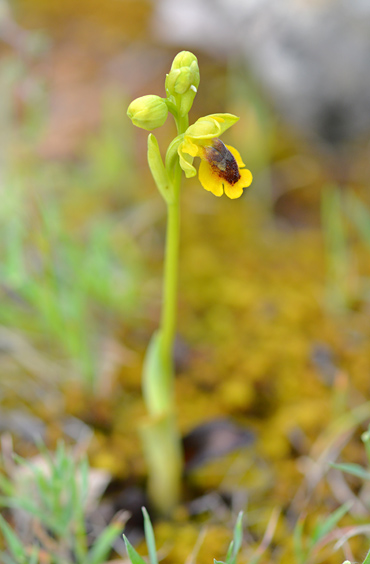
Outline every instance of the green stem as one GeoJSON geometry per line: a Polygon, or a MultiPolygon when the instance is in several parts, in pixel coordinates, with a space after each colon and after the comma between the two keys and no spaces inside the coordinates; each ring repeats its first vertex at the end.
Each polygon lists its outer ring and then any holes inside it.
{"type": "MultiPolygon", "coordinates": [[[[143,371],[143,393],[149,415],[148,421],[142,428],[142,435],[148,467],[148,492],[153,504],[161,514],[169,515],[180,499],[183,459],[181,438],[177,428],[174,403],[174,368],[173,353],[176,324],[177,297],[180,227],[180,190],[182,171],[178,161],[173,170],[167,170],[170,181],[169,189],[171,196],[167,201],[167,224],[162,307],[159,331],[153,337],[148,349],[143,371]]],[[[176,120],[179,135],[186,131],[188,124],[188,116],[176,120]]]]}
{"type": "MultiPolygon", "coordinates": [[[[180,216],[179,195],[180,183],[176,177],[173,186],[173,201],[167,205],[167,225],[164,276],[162,305],[160,326],[161,328],[161,355],[163,364],[169,372],[173,372],[173,346],[176,328],[176,322],[178,274],[179,251],[180,229],[180,216]]],[[[181,181],[181,175],[175,175],[180,177],[181,181]]]]}
{"type": "MultiPolygon", "coordinates": [[[[177,162],[171,187],[173,198],[167,205],[167,224],[164,275],[163,296],[160,327],[161,339],[160,345],[162,362],[165,368],[166,375],[173,380],[172,376],[174,372],[173,363],[173,348],[176,328],[177,294],[180,232],[180,190],[182,171],[179,164],[177,162]]],[[[188,126],[188,117],[187,115],[182,118],[175,118],[178,132],[179,135],[185,132],[188,126]]],[[[174,382],[165,382],[165,386],[172,388],[174,382]]]]}

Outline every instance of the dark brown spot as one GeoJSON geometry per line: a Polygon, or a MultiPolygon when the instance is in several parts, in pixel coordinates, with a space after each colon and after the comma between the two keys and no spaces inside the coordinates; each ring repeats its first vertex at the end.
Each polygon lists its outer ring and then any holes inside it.
{"type": "Polygon", "coordinates": [[[223,179],[231,185],[234,185],[241,177],[236,159],[220,139],[216,138],[212,141],[212,146],[205,147],[205,156],[212,169],[219,177],[223,179]]]}

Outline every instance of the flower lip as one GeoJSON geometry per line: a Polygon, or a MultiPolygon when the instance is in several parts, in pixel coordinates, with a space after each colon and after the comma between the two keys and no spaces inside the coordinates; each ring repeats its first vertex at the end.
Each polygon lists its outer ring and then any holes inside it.
{"type": "Polygon", "coordinates": [[[180,165],[188,179],[196,175],[196,169],[193,164],[194,157],[200,157],[201,161],[198,174],[200,182],[204,189],[219,197],[224,194],[232,199],[239,198],[242,194],[244,189],[250,186],[253,178],[251,172],[246,168],[238,151],[233,147],[224,144],[218,137],[236,122],[239,118],[231,114],[212,114],[198,119],[194,124],[190,125],[179,141],[177,148],[180,165]]]}
{"type": "Polygon", "coordinates": [[[223,179],[232,186],[240,180],[241,176],[237,162],[234,156],[219,138],[214,138],[212,142],[212,146],[204,146],[204,158],[206,159],[214,173],[216,173],[219,177],[223,179]]]}

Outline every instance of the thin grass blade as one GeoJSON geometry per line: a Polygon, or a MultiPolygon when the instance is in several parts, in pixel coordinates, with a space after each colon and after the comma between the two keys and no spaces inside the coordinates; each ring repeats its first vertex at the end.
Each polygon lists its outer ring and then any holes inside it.
{"type": "Polygon", "coordinates": [[[330,463],[330,466],[341,471],[355,476],[365,481],[370,480],[370,472],[361,466],[353,463],[330,463]]]}
{"type": "Polygon", "coordinates": [[[363,564],[370,564],[370,550],[369,550],[363,562],[363,564]]]}
{"type": "Polygon", "coordinates": [[[154,533],[151,521],[148,513],[145,507],[142,507],[142,511],[144,519],[144,526],[145,536],[146,542],[148,549],[150,564],[158,564],[157,553],[154,533]]]}
{"type": "Polygon", "coordinates": [[[304,518],[300,517],[295,526],[293,533],[293,546],[296,559],[298,564],[303,564],[306,560],[306,551],[303,544],[303,540],[304,518]]]}
{"type": "Polygon", "coordinates": [[[145,560],[140,556],[128,540],[126,536],[124,534],[123,537],[126,547],[127,552],[130,560],[132,564],[146,564],[145,560]]]}
{"type": "Polygon", "coordinates": [[[112,548],[113,544],[115,540],[121,532],[123,527],[123,523],[112,523],[105,528],[94,543],[92,548],[89,553],[86,564],[101,564],[105,561],[109,554],[112,548]]]}
{"type": "Polygon", "coordinates": [[[8,547],[11,552],[16,560],[20,562],[24,562],[25,554],[23,544],[19,539],[15,532],[12,529],[0,514],[0,530],[2,531],[8,547]]]}
{"type": "Polygon", "coordinates": [[[348,511],[352,505],[352,501],[344,504],[335,511],[326,519],[321,523],[316,526],[311,539],[311,549],[321,540],[328,534],[332,531],[339,521],[348,511]]]}

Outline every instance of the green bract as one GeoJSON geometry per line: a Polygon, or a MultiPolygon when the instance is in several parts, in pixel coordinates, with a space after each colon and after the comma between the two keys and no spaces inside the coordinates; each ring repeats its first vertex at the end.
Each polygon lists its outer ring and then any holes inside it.
{"type": "Polygon", "coordinates": [[[164,124],[168,115],[168,109],[165,100],[155,95],[145,95],[134,100],[129,106],[127,113],[128,117],[132,120],[133,124],[148,131],[158,128],[164,124]]]}
{"type": "Polygon", "coordinates": [[[148,162],[153,178],[159,191],[167,202],[169,196],[168,191],[169,180],[167,172],[162,160],[157,140],[153,134],[149,134],[148,139],[148,153],[147,151],[148,162]]]}

